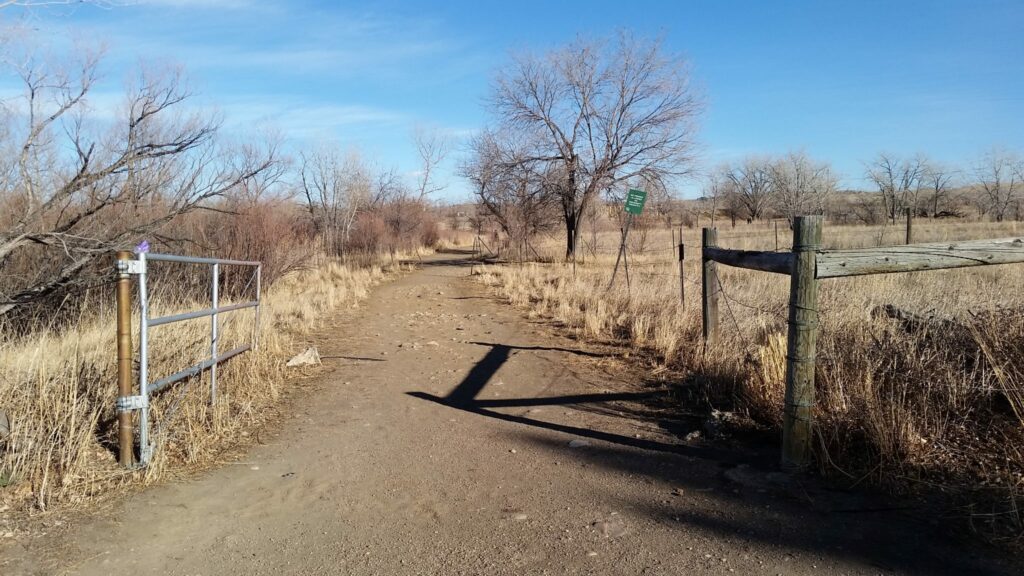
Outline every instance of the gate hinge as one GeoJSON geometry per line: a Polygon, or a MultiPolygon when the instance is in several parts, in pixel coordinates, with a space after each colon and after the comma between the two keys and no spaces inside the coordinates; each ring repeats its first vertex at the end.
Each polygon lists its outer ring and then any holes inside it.
{"type": "Polygon", "coordinates": [[[118,273],[135,275],[144,274],[146,271],[146,264],[144,260],[137,260],[129,259],[127,260],[117,260],[116,266],[116,270],[118,273]]]}
{"type": "Polygon", "coordinates": [[[119,412],[138,410],[148,408],[148,398],[145,396],[138,395],[140,396],[132,396],[118,397],[116,401],[116,407],[119,412]]]}

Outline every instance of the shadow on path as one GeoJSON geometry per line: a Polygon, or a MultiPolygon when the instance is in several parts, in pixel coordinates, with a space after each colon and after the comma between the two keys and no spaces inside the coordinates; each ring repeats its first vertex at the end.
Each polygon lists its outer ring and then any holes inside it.
{"type": "MultiPolygon", "coordinates": [[[[477,397],[493,376],[510,357],[512,352],[520,350],[537,351],[558,351],[590,357],[607,357],[605,354],[555,347],[531,346],[518,346],[481,342],[472,343],[491,347],[488,352],[447,396],[441,397],[424,392],[408,392],[410,396],[434,402],[464,411],[497,419],[636,448],[703,458],[711,458],[725,462],[742,462],[752,463],[750,454],[739,455],[734,451],[669,443],[633,437],[599,430],[595,430],[494,411],[494,408],[530,407],[562,405],[603,404],[611,402],[653,400],[667,396],[668,390],[631,393],[593,394],[494,400],[478,400],[477,397]]],[[[769,461],[760,461],[755,458],[753,463],[766,466],[774,465],[769,461]]]]}
{"type": "Polygon", "coordinates": [[[500,412],[496,408],[551,406],[606,406],[611,402],[653,402],[670,399],[670,390],[487,400],[476,399],[490,380],[516,350],[551,350],[593,357],[604,355],[563,348],[473,342],[491,348],[449,395],[442,397],[423,392],[407,392],[410,396],[497,420],[605,442],[611,445],[571,448],[564,442],[536,432],[523,432],[524,439],[566,458],[574,458],[621,473],[643,475],[671,485],[708,494],[707,498],[724,502],[721,508],[740,513],[724,516],[718,506],[687,505],[685,500],[663,500],[661,506],[650,500],[631,502],[633,509],[664,524],[691,528],[726,539],[758,541],[790,550],[824,557],[845,558],[883,570],[912,574],[1014,574],[1001,563],[964,554],[964,547],[933,526],[893,508],[872,508],[880,499],[862,494],[844,494],[823,489],[814,482],[778,474],[774,451],[752,451],[661,442],[500,412]],[[694,466],[694,459],[704,460],[707,464],[694,466]],[[634,448],[657,453],[638,452],[634,448]]]}
{"type": "Polygon", "coordinates": [[[731,468],[721,479],[718,471],[710,472],[688,461],[667,455],[650,455],[618,446],[596,445],[576,450],[549,436],[526,431],[519,439],[556,454],[558,459],[577,459],[594,466],[625,474],[646,477],[678,488],[678,495],[639,497],[622,502],[635,513],[654,519],[659,523],[701,533],[726,541],[762,542],[778,548],[784,554],[807,554],[813,557],[844,559],[875,568],[881,573],[933,575],[1006,575],[1022,573],[996,559],[988,559],[984,548],[969,548],[943,532],[941,523],[932,522],[890,506],[879,507],[879,498],[867,494],[834,492],[821,489],[813,479],[794,478],[781,483],[775,483],[748,467],[731,468]],[[693,498],[697,493],[710,501],[693,498]]]}

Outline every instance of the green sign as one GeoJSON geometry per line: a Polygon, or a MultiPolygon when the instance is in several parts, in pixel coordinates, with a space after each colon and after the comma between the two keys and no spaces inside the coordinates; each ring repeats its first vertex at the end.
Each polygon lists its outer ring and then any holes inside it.
{"type": "Polygon", "coordinates": [[[643,210],[647,195],[645,191],[634,189],[630,189],[625,203],[625,211],[633,215],[640,215],[643,210]]]}

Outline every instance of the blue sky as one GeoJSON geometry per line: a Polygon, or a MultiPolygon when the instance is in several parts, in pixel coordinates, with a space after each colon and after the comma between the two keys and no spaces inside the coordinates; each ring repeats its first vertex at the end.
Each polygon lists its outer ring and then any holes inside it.
{"type": "MultiPolygon", "coordinates": [[[[155,0],[120,3],[107,9],[90,6],[35,8],[26,17],[17,9],[5,9],[0,19],[25,18],[44,38],[106,43],[105,80],[95,99],[112,101],[131,68],[141,62],[170,62],[184,65],[202,104],[218,106],[229,130],[242,131],[262,123],[278,127],[296,148],[326,140],[361,148],[367,157],[411,176],[417,169],[411,135],[416,125],[432,127],[462,139],[488,122],[485,100],[491,78],[513,50],[543,51],[582,36],[600,37],[622,28],[663,38],[667,49],[688,58],[707,102],[700,133],[702,167],[709,168],[749,153],[766,154],[802,149],[815,157],[832,162],[848,186],[862,186],[863,163],[882,150],[899,154],[925,153],[938,160],[965,166],[993,145],[1024,151],[1024,1],[807,2],[647,1],[528,2],[281,2],[274,0],[155,0]]],[[[469,188],[454,175],[457,152],[444,169],[448,199],[465,198],[469,188]]],[[[695,185],[683,185],[684,194],[695,195],[695,185]]]]}

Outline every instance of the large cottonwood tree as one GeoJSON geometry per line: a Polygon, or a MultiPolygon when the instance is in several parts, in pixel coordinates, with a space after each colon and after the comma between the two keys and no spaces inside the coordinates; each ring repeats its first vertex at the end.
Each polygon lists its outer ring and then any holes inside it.
{"type": "Polygon", "coordinates": [[[499,72],[492,88],[491,103],[501,130],[496,133],[515,134],[516,142],[531,142],[530,151],[519,158],[519,162],[536,165],[533,172],[561,176],[546,189],[558,198],[565,226],[567,259],[575,256],[584,212],[601,192],[638,177],[661,181],[692,171],[696,123],[702,103],[690,82],[685,59],[665,52],[660,42],[642,39],[625,32],[610,40],[590,41],[581,39],[543,55],[520,54],[499,72]]]}

